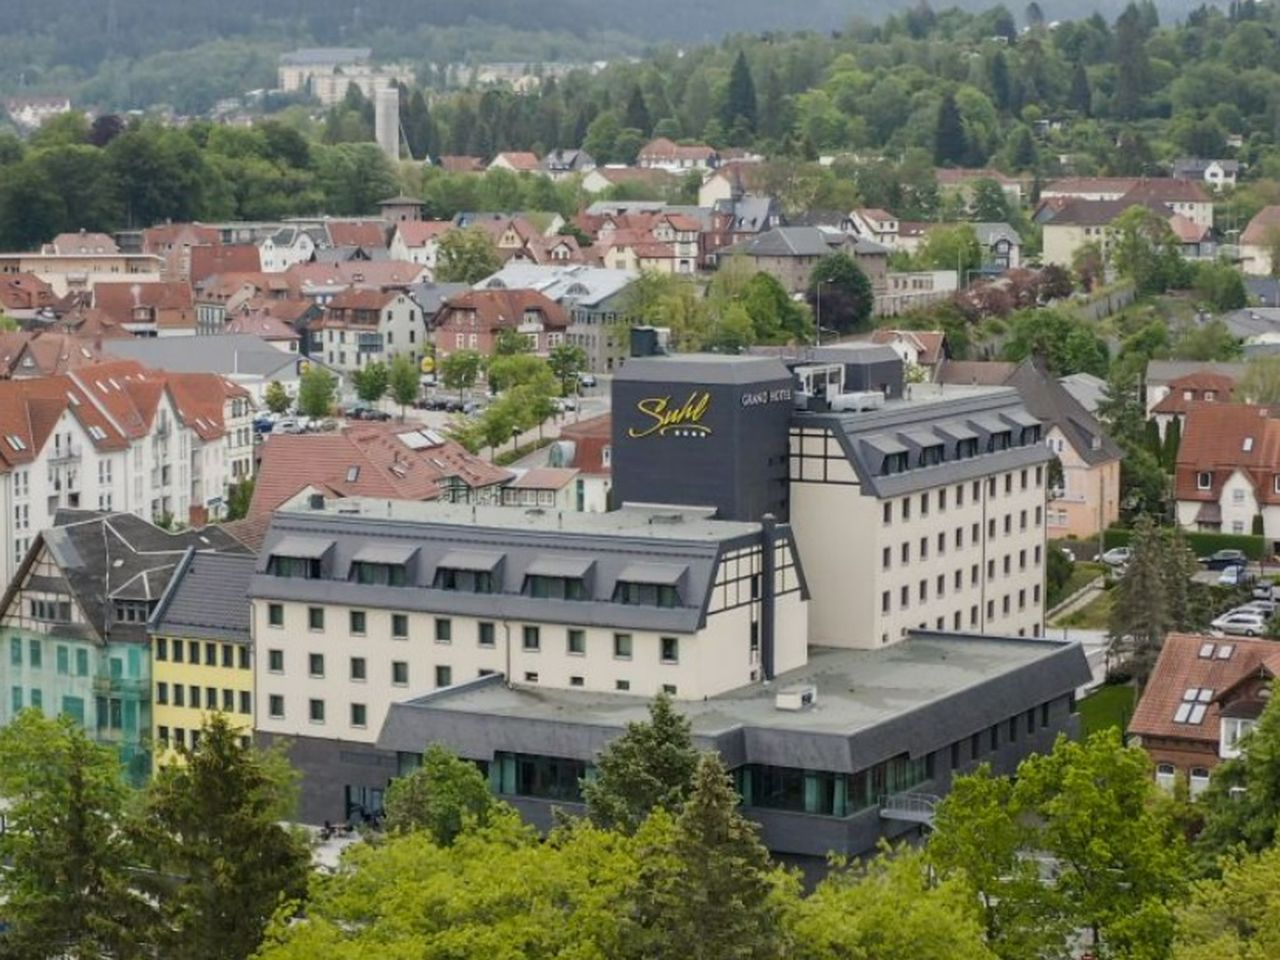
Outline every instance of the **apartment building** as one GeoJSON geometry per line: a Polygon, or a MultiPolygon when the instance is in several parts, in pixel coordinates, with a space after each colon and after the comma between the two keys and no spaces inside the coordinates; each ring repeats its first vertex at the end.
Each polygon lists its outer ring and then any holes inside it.
{"type": "Polygon", "coordinates": [[[151,770],[152,690],[147,622],[187,550],[245,552],[245,548],[216,526],[170,533],[130,513],[61,510],[46,529],[39,530],[0,600],[0,636],[8,651],[0,660],[0,688],[8,692],[0,701],[0,725],[8,723],[19,710],[35,706],[49,716],[66,715],[79,722],[94,740],[117,748],[128,777],[136,783],[143,782],[151,770]]]}
{"type": "Polygon", "coordinates": [[[372,289],[352,287],[330,298],[320,323],[322,358],[328,366],[343,372],[353,372],[375,362],[388,363],[398,356],[407,356],[416,364],[424,354],[427,336],[426,321],[419,306],[406,291],[394,289],[372,289]]]}
{"type": "Polygon", "coordinates": [[[247,743],[253,732],[253,661],[250,630],[250,609],[246,598],[255,560],[249,553],[202,553],[190,548],[182,555],[148,623],[152,703],[150,736],[157,764],[182,761],[179,748],[197,749],[200,731],[212,714],[221,714],[247,743]]]}
{"type": "Polygon", "coordinates": [[[390,704],[418,693],[498,673],[519,686],[593,694],[623,692],[645,700],[664,692],[681,701],[700,700],[801,665],[806,657],[803,575],[785,525],[711,520],[712,509],[629,506],[605,515],[385,500],[305,498],[275,513],[250,587],[257,672],[257,731],[266,739],[288,738],[295,761],[317,788],[304,802],[304,817],[339,818],[357,809],[376,811],[395,758],[375,749],[390,704]]]}
{"type": "Polygon", "coordinates": [[[160,374],[131,361],[111,361],[74,369],[63,375],[26,380],[0,381],[0,569],[0,582],[7,582],[39,531],[52,525],[58,509],[126,511],[147,519],[174,517],[185,520],[221,514],[229,481],[249,474],[252,461],[251,411],[245,391],[210,374],[160,374]]]}

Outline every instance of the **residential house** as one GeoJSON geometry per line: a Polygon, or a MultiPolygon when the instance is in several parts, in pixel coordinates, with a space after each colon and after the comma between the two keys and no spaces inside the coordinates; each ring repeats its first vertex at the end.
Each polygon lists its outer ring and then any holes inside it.
{"type": "Polygon", "coordinates": [[[189,251],[189,265],[185,275],[178,277],[193,285],[198,284],[214,275],[233,273],[256,273],[262,271],[259,248],[252,244],[217,244],[192,247],[189,251]]]}
{"type": "Polygon", "coordinates": [[[31,273],[12,273],[0,275],[0,313],[20,322],[51,315],[62,302],[50,284],[31,273]]]}
{"type": "Polygon", "coordinates": [[[577,507],[577,469],[566,467],[544,466],[514,470],[515,477],[500,492],[500,502],[502,506],[544,510],[573,511],[577,507]]]}
{"type": "Polygon", "coordinates": [[[424,266],[433,277],[437,264],[440,238],[455,227],[451,221],[407,221],[396,224],[388,250],[392,259],[403,261],[424,266]]]}
{"type": "MultiPolygon", "coordinates": [[[[1141,199],[1133,192],[1118,200],[1068,199],[1045,211],[1047,218],[1042,223],[1044,262],[1069,268],[1077,251],[1086,243],[1096,243],[1105,257],[1108,253],[1115,237],[1114,221],[1133,206],[1144,206],[1166,219],[1181,246],[1183,255],[1194,260],[1209,254],[1209,228],[1189,215],[1173,211],[1176,205],[1184,208],[1198,206],[1191,200],[1166,203],[1156,199],[1141,199]]],[[[1186,184],[1185,180],[1168,182],[1186,184]]],[[[1212,218],[1211,204],[1208,209],[1212,218]]]]}
{"type": "Polygon", "coordinates": [[[1229,402],[1233,399],[1237,378],[1231,375],[1207,370],[1197,370],[1171,380],[1163,390],[1163,396],[1149,408],[1148,414],[1156,422],[1161,438],[1165,436],[1172,422],[1178,421],[1178,431],[1181,436],[1187,412],[1193,405],[1229,402]]]}
{"type": "Polygon", "coordinates": [[[315,254],[317,247],[315,239],[307,230],[293,226],[285,226],[277,230],[258,242],[260,269],[267,273],[283,273],[294,265],[309,262],[315,254]]]}
{"type": "Polygon", "coordinates": [[[448,173],[485,173],[486,166],[482,158],[465,155],[442,155],[437,158],[437,164],[448,173]]]}
{"type": "Polygon", "coordinates": [[[356,371],[371,363],[388,363],[398,356],[407,356],[417,366],[426,351],[426,319],[418,305],[405,290],[352,287],[329,300],[318,323],[322,336],[324,362],[332,368],[346,372],[356,371]]]}
{"type": "Polygon", "coordinates": [[[849,216],[853,232],[859,237],[882,245],[892,249],[898,249],[899,229],[899,219],[888,211],[878,208],[857,208],[852,211],[849,216]]]}
{"type": "Polygon", "coordinates": [[[196,317],[193,291],[188,284],[179,281],[153,282],[100,282],[94,288],[93,305],[114,322],[137,337],[153,337],[193,336],[196,332],[196,317]]]}
{"type": "Polygon", "coordinates": [[[329,247],[361,247],[371,249],[387,247],[388,239],[388,223],[381,219],[368,220],[362,219],[326,219],[323,223],[329,247]]]}
{"type": "Polygon", "coordinates": [[[0,629],[10,650],[0,663],[4,687],[11,695],[0,699],[0,724],[7,724],[22,708],[35,707],[49,717],[70,717],[94,740],[117,750],[127,779],[140,786],[151,773],[152,690],[147,622],[165,591],[173,571],[188,550],[245,553],[244,547],[217,527],[168,532],[128,512],[63,510],[37,534],[0,599],[0,629]]]}
{"type": "Polygon", "coordinates": [[[602,265],[608,268],[633,272],[650,271],[671,275],[692,275],[698,268],[701,256],[700,238],[702,225],[697,218],[681,213],[654,212],[605,216],[595,233],[595,247],[602,265]]]}
{"type": "Polygon", "coordinates": [[[536,173],[540,171],[540,161],[535,153],[524,151],[508,151],[497,153],[486,169],[490,171],[501,169],[512,173],[536,173]]]}
{"type": "Polygon", "coordinates": [[[898,330],[887,328],[878,328],[868,337],[871,343],[888,346],[900,357],[904,365],[904,373],[909,381],[933,381],[947,354],[945,333],[940,331],[920,330],[898,330]]]}
{"type": "Polygon", "coordinates": [[[548,152],[540,162],[540,170],[553,180],[559,181],[575,175],[584,175],[595,169],[597,165],[591,155],[584,150],[572,148],[557,148],[548,152]]]}
{"type": "Polygon", "coordinates": [[[335,297],[353,287],[382,290],[395,289],[407,289],[410,285],[430,278],[427,269],[420,265],[391,259],[376,261],[352,261],[333,263],[311,263],[294,265],[286,272],[285,277],[294,295],[301,295],[324,307],[335,297]]]}
{"type": "Polygon", "coordinates": [[[716,201],[712,208],[711,223],[702,229],[703,240],[701,264],[710,270],[716,266],[722,248],[731,246],[780,226],[784,220],[781,209],[771,197],[743,194],[735,198],[716,201]]]}
{"type": "Polygon", "coordinates": [[[1239,238],[1239,251],[1242,272],[1256,276],[1270,276],[1280,265],[1273,264],[1273,252],[1280,248],[1280,205],[1265,206],[1252,218],[1239,238]]]}
{"type": "Polygon", "coordinates": [[[876,300],[876,316],[898,316],[947,299],[958,291],[958,276],[955,270],[891,271],[886,273],[884,294],[876,300]]]}
{"type": "Polygon", "coordinates": [[[1143,178],[1120,199],[1129,205],[1163,206],[1187,219],[1205,231],[1212,231],[1214,200],[1198,182],[1168,178],[1143,178]]]}
{"type": "Polygon", "coordinates": [[[24,95],[7,98],[4,102],[5,111],[11,121],[25,132],[30,133],[36,131],[48,120],[56,116],[70,112],[72,107],[70,98],[62,95],[24,95]]]}
{"type": "Polygon", "coordinates": [[[93,365],[103,359],[101,351],[93,341],[52,329],[44,331],[0,333],[0,378],[27,379],[59,375],[80,367],[93,365]]]}
{"type": "Polygon", "coordinates": [[[262,445],[249,517],[267,516],[301,494],[337,498],[361,496],[398,500],[443,500],[462,503],[499,503],[501,487],[512,479],[512,473],[474,455],[453,440],[414,424],[360,422],[349,424],[332,433],[269,436],[262,445]]]}
{"type": "MultiPolygon", "coordinates": [[[[151,254],[111,252],[115,245],[114,241],[102,235],[94,235],[103,239],[106,243],[82,244],[84,250],[63,244],[65,252],[60,252],[49,244],[39,253],[0,253],[0,276],[31,274],[48,284],[59,299],[70,293],[90,293],[99,282],[119,282],[126,278],[135,283],[158,283],[163,279],[164,259],[151,254]],[[100,246],[104,252],[97,252],[100,246]]],[[[80,234],[67,236],[83,239],[80,234]]]]}
{"type": "Polygon", "coordinates": [[[544,357],[556,346],[564,343],[569,321],[565,308],[541,292],[527,289],[489,289],[470,291],[447,300],[432,322],[437,361],[441,361],[457,350],[473,350],[487,356],[493,352],[497,335],[503,330],[514,330],[526,338],[532,353],[544,357]]]}
{"type": "Polygon", "coordinates": [[[167,223],[144,229],[141,233],[140,252],[158,256],[164,259],[164,280],[191,280],[191,252],[193,248],[217,246],[221,244],[220,232],[216,228],[196,223],[167,223]]]}
{"type": "Polygon", "coordinates": [[[1144,379],[1145,390],[1144,395],[1146,414],[1150,417],[1154,415],[1155,407],[1171,393],[1173,381],[1195,374],[1215,374],[1230,379],[1234,385],[1243,375],[1246,365],[1236,362],[1218,362],[1150,360],[1147,366],[1144,379]]]}
{"type": "Polygon", "coordinates": [[[1040,192],[1040,202],[1056,199],[1100,201],[1118,201],[1138,185],[1140,178],[1134,177],[1070,177],[1048,182],[1043,185],[1040,192]]]}
{"type": "Polygon", "coordinates": [[[629,354],[629,326],[625,320],[624,301],[626,290],[639,274],[631,271],[579,265],[560,267],[509,262],[502,270],[475,285],[476,290],[535,290],[555,301],[568,312],[569,321],[564,342],[582,348],[587,357],[587,369],[593,372],[608,372],[621,365],[629,354]]]}
{"type": "Polygon", "coordinates": [[[842,252],[851,256],[867,276],[877,297],[883,296],[887,288],[886,282],[888,249],[875,242],[816,227],[778,227],[732,248],[729,253],[744,257],[756,269],[772,274],[794,295],[807,291],[811,271],[820,260],[834,253],[842,252]]]}
{"type": "Polygon", "coordinates": [[[675,188],[679,182],[678,177],[668,169],[661,167],[631,167],[619,165],[604,165],[596,167],[584,175],[581,186],[584,192],[593,195],[621,186],[633,186],[660,195],[675,188]]]}
{"type": "Polygon", "coordinates": [[[1010,224],[1003,222],[974,222],[970,224],[974,231],[982,251],[982,270],[987,271],[1005,272],[1021,267],[1021,239],[1018,233],[1010,224]]]}
{"type": "Polygon", "coordinates": [[[703,171],[713,169],[718,165],[719,158],[715,149],[705,144],[678,144],[664,136],[651,141],[640,149],[636,162],[637,166],[643,169],[662,169],[674,173],[683,173],[695,170],[703,171]]]}
{"type": "Polygon", "coordinates": [[[1174,486],[1177,523],[1186,529],[1238,534],[1252,533],[1258,520],[1272,552],[1280,552],[1280,420],[1274,419],[1268,407],[1231,402],[1193,404],[1187,411],[1176,463],[1174,486]]]}
{"type": "Polygon", "coordinates": [[[1027,410],[1042,423],[1045,442],[1056,457],[1061,468],[1061,479],[1050,485],[1046,513],[1046,535],[1051,539],[1070,537],[1086,538],[1100,533],[1119,519],[1121,449],[1108,435],[1095,416],[1083,407],[1064,386],[1036,361],[1029,359],[1020,363],[1004,382],[1016,388],[1027,410]]]}
{"type": "Polygon", "coordinates": [[[562,424],[559,439],[549,447],[548,466],[570,468],[576,471],[573,509],[582,512],[607,512],[611,507],[610,494],[612,487],[612,417],[609,412],[591,418],[562,424]]]}
{"type": "Polygon", "coordinates": [[[1187,783],[1193,799],[1209,787],[1212,771],[1223,761],[1241,756],[1244,736],[1254,729],[1280,675],[1280,644],[1272,640],[1173,633],[1166,635],[1157,660],[1128,727],[1128,734],[1149,754],[1157,784],[1170,791],[1179,779],[1187,783]]]}
{"type": "Polygon", "coordinates": [[[397,225],[403,223],[421,221],[424,205],[421,199],[401,194],[397,196],[381,200],[378,204],[382,221],[397,225]]]}
{"type": "Polygon", "coordinates": [[[301,298],[301,281],[287,273],[218,273],[195,285],[193,294],[196,316],[196,333],[201,334],[216,334],[223,331],[228,315],[236,313],[247,303],[256,299],[284,300],[301,298]]]}
{"type": "Polygon", "coordinates": [[[699,189],[698,206],[713,207],[720,202],[734,200],[749,194],[763,195],[767,192],[766,175],[769,169],[761,162],[736,160],[723,162],[716,168],[707,173],[699,189]]]}
{"type": "MultiPolygon", "coordinates": [[[[223,333],[227,335],[252,335],[286,353],[299,353],[303,334],[285,319],[273,316],[268,307],[252,308],[247,304],[231,317],[224,328],[223,333]]],[[[314,309],[313,304],[307,303],[307,308],[314,309]]]]}
{"type": "Polygon", "coordinates": [[[150,739],[156,766],[185,762],[183,748],[198,749],[201,731],[210,716],[218,713],[248,746],[253,734],[253,665],[250,606],[246,599],[256,558],[249,552],[219,553],[186,548],[148,621],[152,689],[150,739]]]}
{"type": "Polygon", "coordinates": [[[76,233],[65,233],[55,236],[53,240],[42,248],[42,252],[59,256],[100,255],[117,254],[121,252],[114,239],[105,233],[92,233],[82,229],[76,233]]]}
{"type": "Polygon", "coordinates": [[[1202,182],[1218,193],[1225,187],[1232,187],[1236,185],[1241,166],[1237,160],[1209,158],[1178,158],[1172,163],[1171,172],[1172,178],[1202,182]]]}

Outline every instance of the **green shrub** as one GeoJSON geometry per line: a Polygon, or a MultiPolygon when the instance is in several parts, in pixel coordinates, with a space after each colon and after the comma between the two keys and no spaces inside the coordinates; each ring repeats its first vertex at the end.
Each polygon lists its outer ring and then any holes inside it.
{"type": "MultiPolygon", "coordinates": [[[[1257,561],[1262,559],[1266,553],[1266,541],[1265,537],[1240,534],[1226,534],[1197,531],[1186,531],[1184,535],[1192,551],[1199,557],[1207,556],[1221,549],[1240,549],[1249,559],[1257,561]]],[[[1105,549],[1129,545],[1132,538],[1132,531],[1124,528],[1112,527],[1105,530],[1104,541],[1105,549]]]]}

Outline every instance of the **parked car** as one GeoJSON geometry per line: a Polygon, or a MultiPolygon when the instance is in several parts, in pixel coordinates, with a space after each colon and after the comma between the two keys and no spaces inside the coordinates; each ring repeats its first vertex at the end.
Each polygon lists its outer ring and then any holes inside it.
{"type": "Polygon", "coordinates": [[[593,388],[597,386],[598,382],[594,374],[588,373],[580,373],[578,378],[580,386],[584,388],[593,388]]]}
{"type": "Polygon", "coordinates": [[[1252,580],[1252,575],[1248,573],[1246,566],[1240,564],[1222,568],[1218,581],[1219,586],[1244,586],[1252,580]]]}
{"type": "Polygon", "coordinates": [[[299,434],[305,432],[306,425],[298,419],[293,417],[283,417],[275,423],[271,432],[274,434],[299,434]]]}
{"type": "Polygon", "coordinates": [[[1271,600],[1276,599],[1277,594],[1275,582],[1263,580],[1255,583],[1252,591],[1252,595],[1255,599],[1264,600],[1271,600]]]}
{"type": "Polygon", "coordinates": [[[1233,566],[1246,566],[1249,560],[1242,550],[1236,549],[1221,549],[1207,557],[1200,558],[1198,562],[1203,565],[1209,570],[1221,570],[1233,566]]]}
{"type": "Polygon", "coordinates": [[[260,416],[253,421],[253,429],[256,434],[267,434],[272,432],[276,422],[274,418],[270,416],[260,416]]]}
{"type": "Polygon", "coordinates": [[[1262,613],[1248,611],[1232,611],[1217,618],[1210,623],[1214,629],[1231,634],[1241,634],[1247,636],[1259,636],[1265,631],[1267,619],[1262,613]]]}
{"type": "Polygon", "coordinates": [[[1126,565],[1131,560],[1133,553],[1132,549],[1126,546],[1113,548],[1102,554],[1101,561],[1109,566],[1117,567],[1126,565]]]}
{"type": "Polygon", "coordinates": [[[391,419],[391,415],[364,402],[358,402],[347,407],[344,414],[350,419],[372,421],[386,421],[391,419]]]}
{"type": "Polygon", "coordinates": [[[1250,611],[1259,613],[1268,619],[1274,616],[1280,605],[1271,600],[1252,600],[1230,612],[1250,611]]]}
{"type": "Polygon", "coordinates": [[[553,403],[558,412],[573,411],[577,409],[577,404],[573,397],[559,397],[553,399],[553,403]]]}

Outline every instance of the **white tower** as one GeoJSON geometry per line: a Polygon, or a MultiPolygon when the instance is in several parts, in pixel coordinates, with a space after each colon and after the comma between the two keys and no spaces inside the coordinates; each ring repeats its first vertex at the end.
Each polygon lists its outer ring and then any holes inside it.
{"type": "Polygon", "coordinates": [[[375,124],[375,138],[381,149],[393,163],[398,162],[400,155],[399,88],[393,82],[388,85],[376,88],[374,92],[375,124]]]}

